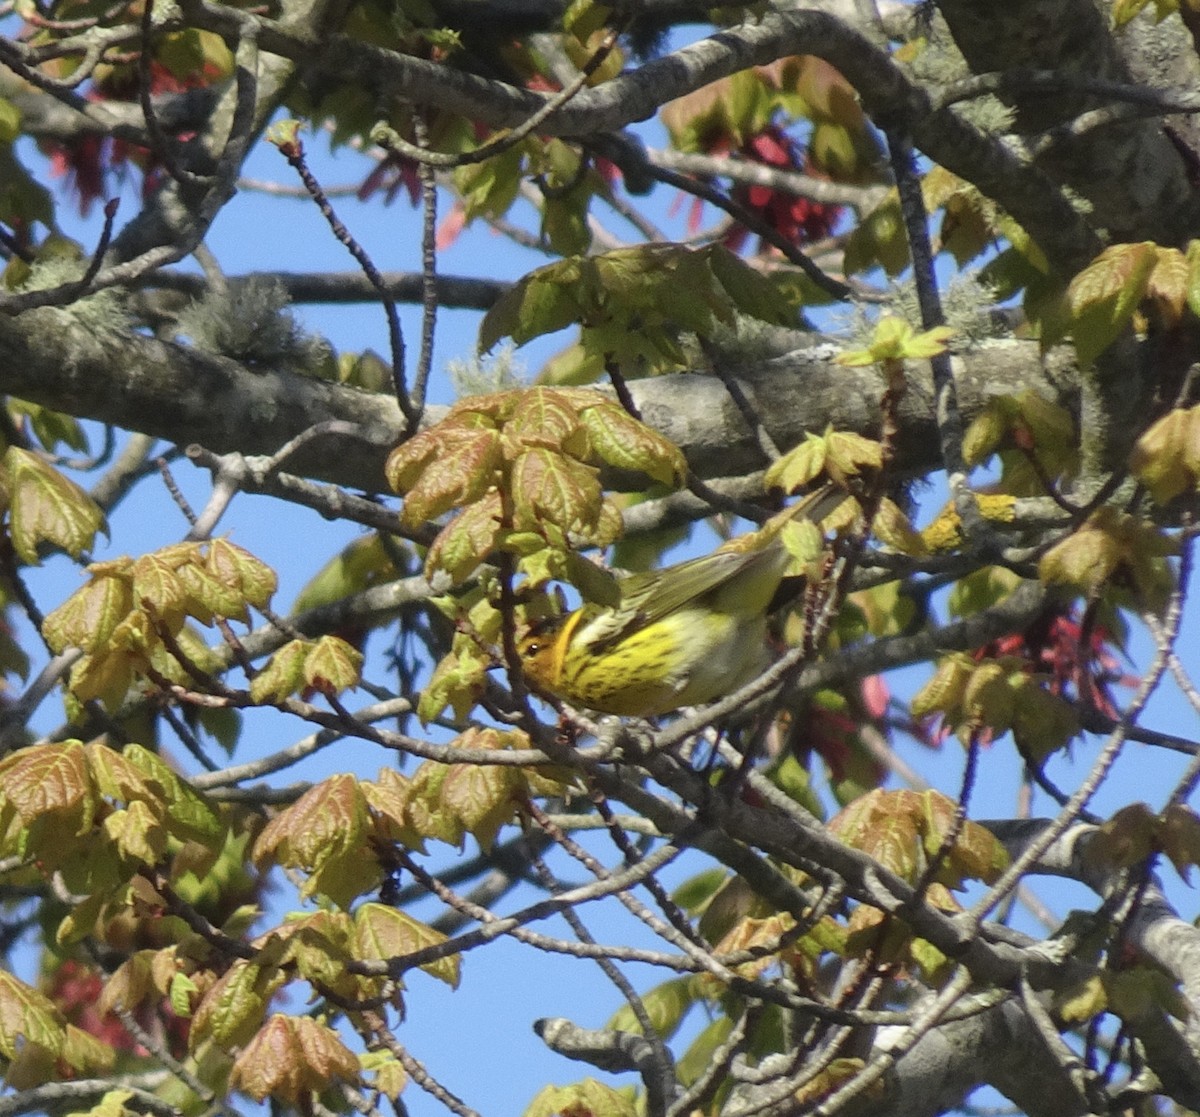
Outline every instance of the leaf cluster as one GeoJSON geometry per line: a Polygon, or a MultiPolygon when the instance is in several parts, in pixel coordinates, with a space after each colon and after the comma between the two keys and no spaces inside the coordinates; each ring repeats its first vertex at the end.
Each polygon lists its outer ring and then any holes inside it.
{"type": "MultiPolygon", "coordinates": [[[[877,788],[861,796],[830,821],[829,830],[849,846],[861,850],[909,883],[924,886],[927,903],[948,912],[961,910],[951,892],[971,879],[993,884],[1008,865],[1008,855],[997,839],[985,827],[959,816],[957,803],[937,791],[887,791],[877,788]]],[[[846,953],[916,964],[930,981],[939,981],[949,971],[950,961],[929,942],[914,936],[903,920],[863,903],[852,911],[846,927],[846,953]]]]}
{"type": "MultiPolygon", "coordinates": [[[[276,864],[309,874],[300,891],[303,897],[322,895],[344,907],[379,884],[381,867],[373,851],[397,843],[408,849],[424,853],[426,841],[435,840],[461,848],[467,834],[473,836],[484,850],[490,849],[501,827],[514,819],[530,796],[561,793],[557,775],[511,763],[443,763],[425,760],[411,776],[385,768],[375,782],[360,781],[348,775],[335,776],[316,785],[271,820],[256,840],[252,855],[259,865],[276,864]]],[[[531,747],[522,732],[472,728],[455,740],[456,746],[507,753],[531,747]]]]}
{"type": "Polygon", "coordinates": [[[0,1055],[6,1062],[5,1082],[16,1090],[33,1088],[61,1075],[102,1075],[111,1071],[115,1062],[115,1053],[110,1046],[66,1019],[60,1008],[45,994],[4,970],[0,970],[0,1055]]]}
{"type": "MultiPolygon", "coordinates": [[[[1147,317],[1168,330],[1179,323],[1187,309],[1193,316],[1200,315],[1200,241],[1192,240],[1183,251],[1149,242],[1125,243],[1110,246],[1072,279],[1066,293],[1067,326],[1071,331],[1081,365],[1091,365],[1132,323],[1145,325],[1147,317]]],[[[1046,343],[1057,339],[1047,333],[1043,338],[1046,343]]]]}
{"type": "Polygon", "coordinates": [[[92,932],[101,912],[110,906],[118,909],[133,902],[136,877],[164,863],[167,856],[187,846],[190,865],[197,870],[206,859],[210,867],[224,848],[227,826],[219,811],[154,753],[135,743],[118,752],[96,742],[69,741],[23,748],[0,762],[0,856],[17,858],[20,864],[35,864],[42,875],[58,874],[69,894],[82,898],[59,924],[57,934],[60,945],[92,932]]]}
{"type": "Polygon", "coordinates": [[[992,397],[971,422],[963,436],[963,456],[966,464],[973,467],[985,463],[994,453],[999,455],[1002,467],[1001,480],[1004,491],[1016,496],[1039,496],[1044,495],[1047,481],[1058,483],[1070,482],[1077,475],[1080,464],[1076,424],[1067,410],[1030,388],[1016,394],[992,397]]]}
{"type": "Polygon", "coordinates": [[[945,728],[956,732],[965,743],[972,740],[988,741],[1011,730],[1024,756],[1040,759],[1066,745],[1081,729],[1073,706],[1063,698],[1049,691],[1024,660],[1015,658],[978,659],[962,652],[941,658],[932,677],[911,700],[911,711],[917,718],[940,715],[945,728]]]}
{"type": "Polygon", "coordinates": [[[744,70],[679,98],[664,107],[662,118],[676,147],[681,151],[706,153],[740,148],[778,119],[809,121],[808,150],[815,165],[841,181],[862,181],[873,176],[880,153],[853,88],[838,71],[822,59],[809,55],[784,58],[773,64],[744,70]]]}
{"type": "Polygon", "coordinates": [[[1109,584],[1131,593],[1138,604],[1155,611],[1162,609],[1174,585],[1174,575],[1165,558],[1176,552],[1178,545],[1159,528],[1143,519],[1107,506],[1098,509],[1077,529],[1045,552],[1039,563],[1039,576],[1046,583],[1072,585],[1093,599],[1109,584]]]}
{"type": "Polygon", "coordinates": [[[186,685],[222,666],[186,621],[189,617],[206,625],[229,619],[249,621],[249,607],[265,607],[276,589],[277,577],[267,565],[226,539],[202,543],[181,543],[135,558],[124,557],[88,566],[89,581],[44,619],[43,636],[57,654],[74,647],[85,653],[72,668],[69,687],[78,701],[101,700],[111,710],[118,709],[135,680],[146,677],[186,685]]]}
{"type": "Polygon", "coordinates": [[[279,701],[300,691],[310,690],[327,695],[336,695],[356,686],[359,682],[363,660],[363,654],[340,637],[328,635],[313,640],[293,639],[273,654],[263,669],[251,680],[250,695],[255,703],[279,701]]]}
{"type": "Polygon", "coordinates": [[[576,384],[593,381],[613,364],[628,376],[686,369],[689,360],[683,345],[684,333],[708,339],[720,326],[732,326],[738,314],[780,325],[797,325],[797,311],[772,281],[719,244],[696,249],[674,244],[648,244],[587,256],[572,256],[528,273],[497,300],[484,317],[479,331],[479,349],[486,352],[505,336],[518,345],[578,323],[580,330],[579,342],[555,361],[551,375],[556,382],[576,384]]]}
{"type": "Polygon", "coordinates": [[[612,399],[592,390],[535,387],[467,398],[454,406],[442,421],[399,446],[389,457],[385,472],[390,485],[405,496],[401,519],[407,527],[422,524],[457,508],[459,512],[436,537],[429,550],[426,572],[447,571],[455,583],[465,580],[487,556],[500,549],[524,556],[547,546],[564,550],[571,539],[581,544],[606,545],[620,533],[620,515],[611,497],[604,496],[597,462],[619,469],[639,471],[666,485],[678,485],[687,471],[681,452],[666,439],[632,417],[612,399]]]}

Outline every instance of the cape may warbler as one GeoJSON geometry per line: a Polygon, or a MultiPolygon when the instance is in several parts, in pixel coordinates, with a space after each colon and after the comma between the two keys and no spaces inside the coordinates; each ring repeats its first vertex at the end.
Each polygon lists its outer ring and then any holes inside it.
{"type": "Polygon", "coordinates": [[[627,716],[651,717],[688,705],[702,704],[737,690],[761,673],[769,663],[766,641],[767,612],[788,566],[789,554],[779,536],[783,523],[799,517],[818,524],[847,498],[845,493],[827,484],[774,518],[759,531],[728,542],[713,553],[659,570],[621,579],[617,605],[586,604],[566,615],[539,622],[518,642],[523,672],[534,690],[593,710],[627,716]]]}

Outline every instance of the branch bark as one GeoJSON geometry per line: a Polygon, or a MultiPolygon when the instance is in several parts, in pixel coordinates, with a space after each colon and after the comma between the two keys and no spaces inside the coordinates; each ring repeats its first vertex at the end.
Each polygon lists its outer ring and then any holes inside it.
{"type": "MultiPolygon", "coordinates": [[[[1161,121],[1109,111],[1106,98],[1061,92],[1051,96],[1030,92],[1003,97],[1016,111],[1018,131],[1026,137],[1044,139],[1033,161],[1049,176],[1089,200],[1095,224],[1107,229],[1115,241],[1150,239],[1163,244],[1177,244],[1195,232],[1200,213],[1200,202],[1181,154],[1164,133],[1161,121]]],[[[1119,51],[1122,41],[1137,46],[1133,34],[1110,36],[1106,20],[1092,0],[946,0],[938,6],[973,73],[1028,67],[1049,68],[1062,75],[1128,81],[1132,72],[1119,51]]],[[[1174,35],[1186,38],[1181,22],[1173,21],[1174,35]]],[[[1154,74],[1155,85],[1162,84],[1162,74],[1154,74]]]]}
{"type": "MultiPolygon", "coordinates": [[[[1055,269],[1070,276],[1098,253],[1101,243],[1084,218],[1051,179],[1017,155],[998,138],[985,135],[949,109],[935,109],[928,93],[893,62],[891,57],[839,19],[817,10],[772,11],[755,23],[729,28],[581,93],[538,127],[542,135],[581,136],[611,131],[653,115],[662,104],[739,71],[796,54],[814,54],[831,63],[856,87],[869,114],[879,125],[910,134],[916,147],[996,200],[1034,237],[1055,269]]],[[[544,107],[549,97],[376,47],[338,34],[317,40],[288,30],[269,20],[258,21],[261,47],[334,78],[418,104],[433,104],[498,128],[516,127],[544,107]]],[[[190,22],[235,40],[248,17],[203,0],[191,0],[183,6],[190,22]]]]}
{"type": "MultiPolygon", "coordinates": [[[[356,424],[362,431],[357,440],[336,434],[313,441],[287,460],[289,472],[371,492],[385,491],[381,467],[388,451],[401,440],[403,423],[394,399],[284,372],[250,370],[229,359],[119,329],[98,330],[94,322],[69,309],[43,308],[0,320],[0,391],[79,417],[116,425],[185,446],[196,442],[217,453],[269,454],[315,424],[334,419],[356,424]]],[[[807,432],[832,427],[877,435],[883,382],[872,369],[846,369],[833,363],[837,351],[831,344],[801,348],[751,368],[729,369],[742,383],[777,446],[791,447],[807,432]]],[[[758,443],[718,378],[703,375],[680,374],[632,383],[632,395],[645,420],[683,448],[694,471],[702,477],[735,476],[765,467],[758,443]]],[[[1067,407],[1074,407],[1077,377],[1067,351],[1054,351],[1043,361],[1035,342],[989,342],[954,359],[962,410],[967,422],[991,397],[1031,387],[1067,407]]],[[[929,369],[913,366],[902,409],[896,468],[913,476],[939,468],[929,369]]],[[[428,419],[434,421],[443,412],[431,407],[428,419]]]]}

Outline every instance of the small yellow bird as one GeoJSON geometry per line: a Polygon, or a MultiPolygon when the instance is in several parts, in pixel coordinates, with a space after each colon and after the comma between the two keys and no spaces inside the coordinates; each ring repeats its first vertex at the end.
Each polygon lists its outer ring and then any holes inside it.
{"type": "Polygon", "coordinates": [[[568,614],[536,623],[519,643],[522,670],[533,691],[594,710],[625,716],[652,717],[688,705],[699,705],[736,691],[761,673],[769,663],[766,641],[767,612],[786,571],[790,556],[778,534],[784,523],[799,517],[818,524],[848,498],[845,492],[827,484],[768,522],[759,532],[730,541],[711,554],[659,570],[627,577],[619,582],[620,601],[614,606],[586,604],[568,614]]]}

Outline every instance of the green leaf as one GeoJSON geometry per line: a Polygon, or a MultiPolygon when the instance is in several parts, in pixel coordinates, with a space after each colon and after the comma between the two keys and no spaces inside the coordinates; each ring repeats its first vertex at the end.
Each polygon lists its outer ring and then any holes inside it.
{"type": "Polygon", "coordinates": [[[312,787],[293,804],[281,812],[267,824],[255,843],[252,859],[261,864],[269,859],[281,865],[313,871],[335,854],[348,852],[361,853],[361,844],[368,825],[366,801],[356,779],[348,773],[331,777],[312,787]]]}
{"type": "Polygon", "coordinates": [[[774,281],[720,244],[715,244],[708,251],[708,258],[714,277],[739,311],[751,317],[778,325],[796,325],[797,309],[785,297],[774,281]]]}
{"type": "MultiPolygon", "coordinates": [[[[365,903],[354,914],[357,949],[354,954],[359,958],[385,960],[403,957],[421,950],[439,947],[448,937],[430,926],[395,908],[377,903],[365,903]]],[[[453,988],[458,988],[461,974],[461,956],[455,952],[419,965],[420,969],[453,988]]]]}
{"type": "Polygon", "coordinates": [[[636,1117],[638,1111],[631,1097],[617,1091],[591,1078],[587,1078],[577,1084],[566,1086],[548,1086],[541,1090],[525,1111],[523,1117],[560,1117],[565,1114],[593,1117],[636,1117]]]}
{"type": "Polygon", "coordinates": [[[513,414],[502,422],[501,436],[505,457],[511,460],[529,448],[542,447],[583,459],[588,456],[589,440],[576,404],[579,397],[589,401],[594,393],[565,391],[548,387],[537,386],[515,393],[519,403],[513,414]]]}
{"type": "Polygon", "coordinates": [[[49,998],[11,974],[0,969],[0,1054],[10,1059],[15,1058],[25,1044],[34,1044],[54,1054],[60,1053],[65,1042],[65,1018],[49,998]]]}
{"type": "Polygon", "coordinates": [[[977,570],[956,582],[951,588],[947,603],[948,612],[954,616],[969,616],[980,612],[997,604],[1011,593],[1021,582],[1020,576],[1005,567],[988,566],[977,570]]]}
{"type": "MultiPolygon", "coordinates": [[[[0,142],[0,220],[9,226],[20,225],[29,226],[38,221],[49,228],[55,228],[54,204],[52,196],[36,175],[32,175],[17,158],[13,145],[0,142]]],[[[5,281],[11,286],[25,281],[29,274],[27,268],[12,269],[11,264],[5,273],[5,281]]]]}
{"type": "Polygon", "coordinates": [[[172,770],[162,758],[140,745],[130,744],[123,751],[123,756],[146,777],[157,785],[161,799],[165,801],[168,827],[173,835],[185,841],[190,840],[212,848],[219,848],[224,840],[226,828],[215,808],[184,779],[172,770]]]}
{"type": "Polygon", "coordinates": [[[868,349],[843,353],[837,359],[837,363],[849,367],[861,367],[889,360],[926,359],[946,351],[946,342],[953,333],[952,327],[941,326],[919,333],[904,319],[891,315],[880,318],[874,329],[868,349]]]}
{"type": "Polygon", "coordinates": [[[324,694],[338,694],[359,684],[364,655],[340,638],[329,634],[321,637],[312,645],[304,661],[303,673],[306,685],[324,694]]]}
{"type": "Polygon", "coordinates": [[[1106,249],[1070,282],[1067,294],[1067,304],[1072,316],[1072,330],[1080,364],[1086,367],[1117,338],[1130,321],[1134,312],[1146,293],[1149,279],[1157,260],[1155,246],[1151,241],[1134,244],[1117,244],[1106,249]]]}
{"type": "Polygon", "coordinates": [[[205,707],[198,710],[197,719],[204,730],[215,739],[227,755],[232,755],[242,733],[242,718],[239,711],[231,708],[217,707],[205,707]]]}
{"type": "Polygon", "coordinates": [[[88,743],[84,748],[92,776],[101,795],[117,803],[128,803],[137,800],[149,803],[158,801],[159,790],[148,781],[140,770],[120,752],[97,740],[88,743]]]}
{"type": "Polygon", "coordinates": [[[1120,28],[1138,15],[1146,6],[1149,0],[1115,0],[1111,14],[1114,28],[1120,28]]]}
{"type": "Polygon", "coordinates": [[[235,959],[233,963],[205,995],[196,1009],[192,1022],[193,1045],[203,1037],[210,1037],[227,1050],[247,1043],[260,1028],[274,993],[283,985],[285,975],[275,966],[266,966],[244,959],[235,959]]]}
{"type": "Polygon", "coordinates": [[[450,771],[449,766],[434,762],[425,762],[417,770],[410,785],[408,801],[406,805],[406,816],[413,827],[422,837],[441,841],[454,846],[461,846],[465,832],[460,817],[443,807],[442,790],[450,771]]]}
{"type": "Polygon", "coordinates": [[[886,868],[910,882],[916,880],[923,866],[921,835],[924,809],[917,792],[873,790],[862,796],[835,816],[829,823],[829,830],[843,842],[866,853],[886,868]]]}
{"type": "MultiPolygon", "coordinates": [[[[260,609],[267,606],[277,587],[277,577],[271,568],[244,549],[224,539],[217,538],[211,542],[206,559],[205,568],[216,581],[238,595],[241,600],[260,609]]],[[[240,616],[244,613],[225,615],[240,616]]]]}
{"type": "Polygon", "coordinates": [[[97,531],[107,530],[104,513],[80,487],[35,455],[18,447],[10,446],[5,452],[1,464],[10,496],[10,528],[14,549],[24,562],[37,566],[39,545],[46,543],[62,549],[76,559],[92,545],[97,531]]]}
{"type": "Polygon", "coordinates": [[[463,720],[482,695],[491,663],[488,657],[470,641],[456,641],[456,647],[439,662],[426,686],[421,692],[417,706],[417,714],[423,724],[428,724],[438,718],[448,706],[452,708],[456,720],[463,720]]]}
{"type": "Polygon", "coordinates": [[[513,819],[519,799],[524,798],[525,784],[523,773],[511,766],[472,765],[451,765],[442,785],[441,801],[444,809],[452,813],[466,832],[474,836],[484,851],[490,849],[501,826],[513,819]]]}
{"type": "Polygon", "coordinates": [[[679,448],[657,432],[631,416],[618,404],[609,400],[601,400],[582,411],[581,418],[587,429],[594,452],[614,468],[639,471],[674,489],[682,484],[687,474],[687,462],[679,448]]]}
{"type": "Polygon", "coordinates": [[[69,846],[65,839],[84,835],[91,828],[99,802],[95,785],[84,749],[77,740],[33,746],[9,754],[0,764],[0,790],[6,813],[13,810],[24,826],[38,828],[58,837],[62,845],[69,846]]]}
{"type": "Polygon", "coordinates": [[[704,870],[689,878],[672,890],[671,895],[672,900],[689,914],[696,915],[705,909],[714,896],[729,878],[728,871],[722,868],[713,868],[704,870]]]}
{"type": "Polygon", "coordinates": [[[43,625],[43,634],[54,652],[60,655],[67,647],[77,647],[88,652],[94,652],[107,644],[117,626],[129,613],[133,604],[130,578],[113,574],[100,573],[94,575],[85,586],[75,592],[63,604],[46,616],[43,625]]]}
{"type": "Polygon", "coordinates": [[[0,98],[0,144],[9,145],[17,138],[20,133],[21,112],[10,100],[0,98]]]}
{"type": "Polygon", "coordinates": [[[154,619],[163,622],[171,631],[177,631],[182,625],[185,616],[188,593],[172,564],[152,553],[141,557],[133,564],[131,597],[140,607],[149,609],[154,619]]]}
{"type": "Polygon", "coordinates": [[[122,856],[152,866],[158,864],[166,849],[168,836],[160,818],[144,801],[133,801],[128,808],[114,811],[103,819],[103,830],[107,838],[114,843],[122,856]]]}
{"type": "Polygon", "coordinates": [[[808,483],[820,474],[825,467],[827,444],[826,439],[807,431],[804,440],[769,465],[765,477],[766,486],[790,493],[808,483]]]}
{"type": "Polygon", "coordinates": [[[706,1024],[676,1063],[680,1081],[686,1085],[693,1083],[711,1067],[720,1047],[726,1042],[733,1027],[733,1020],[727,1016],[721,1016],[706,1024]]]}
{"type": "Polygon", "coordinates": [[[308,641],[301,639],[293,639],[274,652],[267,663],[251,682],[250,693],[253,700],[261,704],[280,701],[298,692],[305,684],[305,663],[310,646],[308,641]]]}
{"type": "Polygon", "coordinates": [[[819,795],[813,786],[810,772],[803,766],[790,750],[777,765],[771,770],[769,779],[791,799],[818,819],[823,819],[825,812],[819,795]]]}
{"type": "Polygon", "coordinates": [[[188,563],[178,568],[177,575],[186,592],[185,602],[187,613],[203,624],[210,624],[214,618],[221,617],[248,621],[249,615],[246,600],[238,589],[223,582],[198,563],[188,563]]]}
{"type": "Polygon", "coordinates": [[[135,661],[140,661],[142,656],[131,656],[126,650],[113,652],[88,654],[76,663],[71,671],[69,687],[72,696],[80,702],[85,702],[95,699],[100,701],[111,711],[118,710],[135,678],[135,661]]]}
{"type": "Polygon", "coordinates": [[[479,216],[499,217],[506,213],[516,197],[520,186],[525,150],[524,145],[518,144],[482,162],[464,164],[453,172],[455,185],[463,201],[467,222],[479,216]]]}
{"type": "Polygon", "coordinates": [[[501,530],[502,502],[498,492],[493,491],[468,506],[445,526],[430,546],[426,561],[427,577],[439,569],[450,574],[453,584],[458,585],[465,581],[498,546],[501,530]]]}
{"type": "MultiPolygon", "coordinates": [[[[691,977],[680,977],[661,983],[645,993],[641,994],[643,1005],[657,1034],[665,1039],[670,1039],[676,1033],[688,1011],[696,1002],[696,985],[691,977]]],[[[642,1034],[640,1023],[628,1005],[624,1005],[605,1024],[606,1029],[638,1034],[642,1034]]]]}
{"type": "Polygon", "coordinates": [[[1173,544],[1154,526],[1108,507],[1102,507],[1074,532],[1049,549],[1039,561],[1039,576],[1044,582],[1071,584],[1088,596],[1093,596],[1119,572],[1125,574],[1152,608],[1161,602],[1171,585],[1171,573],[1160,560],[1174,550],[1173,544]]]}
{"type": "Polygon", "coordinates": [[[907,267],[909,260],[908,246],[897,194],[893,188],[881,203],[865,217],[846,239],[844,267],[845,274],[851,275],[866,271],[877,265],[882,267],[890,277],[896,276],[907,267]]]}
{"type": "Polygon", "coordinates": [[[396,537],[372,533],[357,537],[324,565],[306,584],[296,597],[292,605],[292,614],[298,614],[320,606],[330,605],[344,597],[394,577],[397,573],[397,561],[401,562],[411,553],[408,544],[396,537]]]}
{"type": "Polygon", "coordinates": [[[599,522],[602,498],[598,469],[545,448],[534,448],[520,455],[512,464],[510,482],[514,504],[513,527],[518,531],[539,529],[546,520],[566,531],[585,531],[599,522]]]}
{"type": "Polygon", "coordinates": [[[30,426],[44,449],[53,454],[62,443],[79,453],[87,453],[88,441],[81,425],[75,418],[34,403],[16,399],[9,399],[8,404],[9,412],[15,416],[27,415],[30,426]]]}
{"type": "Polygon", "coordinates": [[[1061,696],[1049,692],[1033,679],[1029,679],[1018,689],[1012,717],[1012,732],[1024,755],[1040,760],[1065,747],[1080,731],[1079,718],[1074,706],[1061,696]]]}
{"type": "Polygon", "coordinates": [[[406,492],[401,518],[407,527],[415,527],[440,516],[454,507],[462,507],[482,497],[496,482],[496,471],[502,460],[501,435],[495,428],[471,429],[456,423],[445,423],[418,436],[422,443],[414,448],[417,438],[392,453],[387,466],[389,480],[397,491],[406,492]],[[409,463],[419,459],[422,465],[414,470],[409,463]]]}
{"type": "Polygon", "coordinates": [[[167,995],[169,1003],[173,1012],[182,1019],[190,1018],[193,1000],[198,991],[198,987],[186,973],[178,972],[171,977],[167,995]]]}
{"type": "Polygon", "coordinates": [[[1200,407],[1173,410],[1155,422],[1139,437],[1129,457],[1129,468],[1150,491],[1156,503],[1165,504],[1178,495],[1195,490],[1200,483],[1200,407]]]}
{"type": "Polygon", "coordinates": [[[483,353],[489,352],[502,337],[510,337],[518,347],[535,337],[556,332],[579,320],[587,286],[594,282],[594,270],[576,256],[529,273],[502,294],[485,314],[479,329],[478,350],[483,353]]]}
{"type": "Polygon", "coordinates": [[[588,217],[591,194],[589,190],[579,187],[563,194],[547,197],[543,203],[541,226],[541,235],[553,251],[565,256],[584,253],[590,248],[592,239],[588,217]]]}

